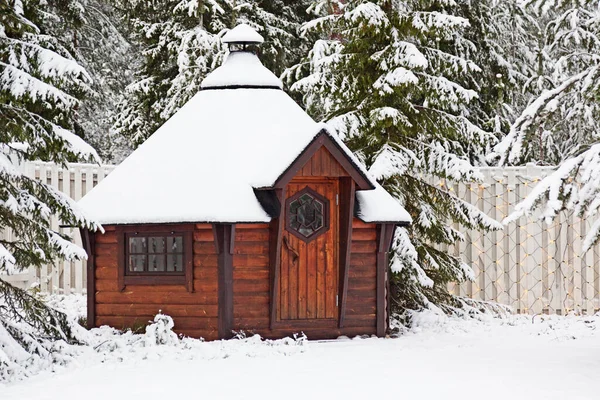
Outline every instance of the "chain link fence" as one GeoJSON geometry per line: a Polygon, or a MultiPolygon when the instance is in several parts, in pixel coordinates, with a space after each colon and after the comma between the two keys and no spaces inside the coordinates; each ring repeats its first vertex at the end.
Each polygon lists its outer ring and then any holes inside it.
{"type": "MultiPolygon", "coordinates": [[[[473,268],[475,276],[474,281],[450,285],[451,293],[468,297],[478,300],[493,301],[511,306],[515,312],[528,314],[551,313],[563,315],[573,312],[579,314],[593,314],[600,309],[600,246],[595,246],[584,255],[582,249],[583,241],[593,222],[578,217],[571,212],[563,212],[550,225],[535,218],[522,218],[505,226],[504,231],[492,232],[465,231],[466,240],[450,248],[455,255],[460,255],[473,268]]],[[[446,187],[460,197],[477,206],[494,219],[501,221],[512,212],[516,204],[526,197],[540,180],[551,172],[553,168],[529,166],[509,168],[482,168],[485,178],[482,184],[460,184],[446,187]]],[[[446,186],[446,181],[438,180],[436,184],[446,186]]]]}

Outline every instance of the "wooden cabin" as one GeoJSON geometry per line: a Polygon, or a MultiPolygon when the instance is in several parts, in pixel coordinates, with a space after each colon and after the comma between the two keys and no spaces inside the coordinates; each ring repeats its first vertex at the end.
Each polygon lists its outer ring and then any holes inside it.
{"type": "Polygon", "coordinates": [[[388,327],[388,253],[396,225],[410,224],[410,217],[398,202],[376,182],[330,127],[314,122],[282,89],[282,82],[262,65],[250,48],[257,48],[263,37],[246,25],[240,25],[222,37],[231,49],[226,61],[203,81],[201,90],[107,177],[80,201],[81,208],[103,225],[103,232],[82,231],[88,258],[88,327],[107,325],[117,328],[141,328],[160,310],[174,319],[176,333],[212,340],[231,337],[236,330],[276,339],[304,331],[310,340],[363,334],[384,336],[388,327]]]}

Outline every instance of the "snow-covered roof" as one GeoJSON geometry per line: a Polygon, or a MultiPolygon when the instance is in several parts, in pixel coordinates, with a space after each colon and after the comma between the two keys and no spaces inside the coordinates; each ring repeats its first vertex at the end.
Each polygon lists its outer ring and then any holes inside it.
{"type": "Polygon", "coordinates": [[[258,44],[265,42],[263,38],[259,33],[257,33],[254,29],[248,25],[243,23],[238,25],[234,28],[230,30],[223,36],[221,40],[223,43],[258,44]]]}
{"type": "Polygon", "coordinates": [[[360,190],[356,192],[356,198],[358,205],[358,211],[356,216],[364,222],[377,222],[381,223],[388,222],[411,222],[412,220],[408,212],[380,185],[376,182],[374,190],[360,190]]]}
{"type": "MultiPolygon", "coordinates": [[[[278,179],[309,145],[321,134],[325,133],[336,143],[348,158],[376,189],[356,192],[360,215],[365,222],[410,222],[410,218],[402,206],[375,181],[339,138],[322,124],[317,123],[282,90],[256,85],[259,79],[246,71],[258,70],[257,65],[266,70],[254,54],[237,52],[231,54],[223,65],[205,79],[203,89],[199,92],[137,149],[80,201],[80,206],[101,224],[201,222],[267,222],[271,219],[257,199],[253,189],[272,187],[278,179]],[[229,81],[221,78],[218,71],[238,71],[228,76],[229,81]],[[215,88],[236,79],[236,88],[215,88]]],[[[282,83],[275,77],[279,88],[282,83]]]]}

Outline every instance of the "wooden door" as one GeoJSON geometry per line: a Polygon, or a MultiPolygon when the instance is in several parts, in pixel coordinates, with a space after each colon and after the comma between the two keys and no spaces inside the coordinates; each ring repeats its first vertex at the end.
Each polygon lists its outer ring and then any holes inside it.
{"type": "Polygon", "coordinates": [[[284,206],[285,226],[283,231],[279,280],[279,303],[278,316],[280,321],[301,320],[330,320],[338,318],[338,272],[337,261],[338,209],[336,202],[338,187],[338,180],[301,180],[295,179],[287,186],[284,206]]]}

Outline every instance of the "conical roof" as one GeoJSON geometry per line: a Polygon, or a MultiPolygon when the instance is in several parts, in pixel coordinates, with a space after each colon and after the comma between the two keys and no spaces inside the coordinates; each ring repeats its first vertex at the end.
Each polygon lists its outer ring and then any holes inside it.
{"type": "Polygon", "coordinates": [[[304,150],[323,132],[331,137],[359,170],[377,188],[357,197],[360,209],[359,216],[366,222],[409,222],[410,218],[401,205],[376,183],[350,151],[327,127],[312,120],[281,88],[281,81],[261,64],[256,55],[246,52],[231,53],[223,65],[205,78],[201,90],[78,203],[91,217],[104,224],[199,222],[269,222],[270,218],[255,196],[254,188],[270,188],[304,150]]]}

